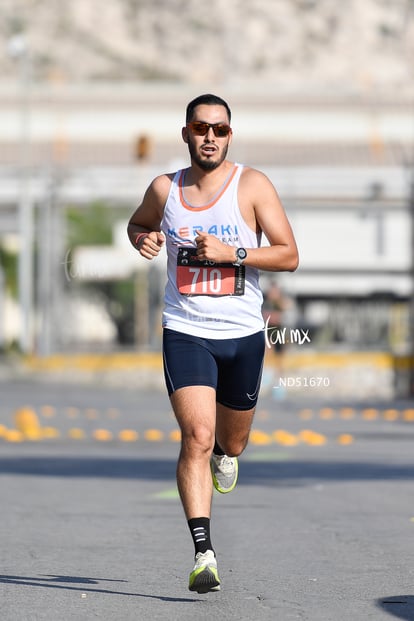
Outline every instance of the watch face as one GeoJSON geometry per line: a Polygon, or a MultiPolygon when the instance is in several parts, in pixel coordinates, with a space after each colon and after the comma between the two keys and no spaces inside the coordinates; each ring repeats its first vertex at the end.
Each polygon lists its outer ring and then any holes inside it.
{"type": "Polygon", "coordinates": [[[237,256],[238,259],[242,260],[246,258],[247,254],[246,250],[243,248],[238,248],[236,252],[237,256]]]}

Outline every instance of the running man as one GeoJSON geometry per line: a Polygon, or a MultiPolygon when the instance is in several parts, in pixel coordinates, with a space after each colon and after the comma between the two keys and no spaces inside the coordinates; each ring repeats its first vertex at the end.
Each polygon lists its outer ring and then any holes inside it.
{"type": "Polygon", "coordinates": [[[238,473],[238,457],[247,445],[260,386],[265,344],[261,307],[263,299],[258,280],[260,269],[275,272],[296,270],[298,263],[298,252],[291,228],[275,188],[263,173],[227,159],[228,149],[232,141],[231,112],[227,103],[216,95],[205,94],[188,103],[182,137],[189,150],[190,166],[175,173],[160,175],[151,182],[140,205],[130,219],[128,233],[132,245],[148,260],[156,258],[165,242],[168,259],[163,318],[163,355],[166,386],[182,437],[177,469],[177,482],[182,504],[195,547],[195,565],[189,580],[189,590],[201,593],[220,590],[216,556],[210,534],[210,523],[213,486],[221,493],[230,492],[236,484],[238,473]],[[260,247],[262,231],[266,236],[270,246],[260,247]]]}

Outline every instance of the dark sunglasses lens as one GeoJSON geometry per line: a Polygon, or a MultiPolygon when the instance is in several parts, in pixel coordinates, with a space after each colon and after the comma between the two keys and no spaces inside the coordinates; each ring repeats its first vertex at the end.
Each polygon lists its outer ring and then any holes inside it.
{"type": "Polygon", "coordinates": [[[211,127],[216,137],[224,137],[228,135],[231,130],[229,126],[225,124],[219,124],[215,125],[197,121],[190,123],[191,130],[194,134],[200,136],[205,136],[211,127]]]}
{"type": "Polygon", "coordinates": [[[198,122],[194,122],[191,124],[191,128],[194,134],[197,135],[203,136],[207,133],[209,129],[209,125],[206,123],[198,122]]]}
{"type": "Polygon", "coordinates": [[[230,127],[226,125],[215,125],[217,126],[213,126],[213,130],[216,137],[224,137],[228,135],[230,131],[230,127]]]}

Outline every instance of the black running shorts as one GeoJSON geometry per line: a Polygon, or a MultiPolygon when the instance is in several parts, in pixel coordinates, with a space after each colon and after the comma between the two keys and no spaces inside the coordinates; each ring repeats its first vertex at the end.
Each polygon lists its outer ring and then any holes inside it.
{"type": "Polygon", "coordinates": [[[163,335],[163,350],[164,374],[169,396],[176,390],[182,387],[200,385],[213,387],[216,391],[216,401],[227,407],[238,410],[249,410],[256,405],[260,386],[265,348],[264,330],[249,336],[231,339],[209,339],[197,337],[165,328],[163,335]]]}

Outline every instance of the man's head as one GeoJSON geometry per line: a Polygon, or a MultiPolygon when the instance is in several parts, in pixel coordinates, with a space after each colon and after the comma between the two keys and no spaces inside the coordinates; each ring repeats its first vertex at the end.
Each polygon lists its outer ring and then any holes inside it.
{"type": "Polygon", "coordinates": [[[187,105],[186,114],[186,124],[192,121],[194,116],[195,108],[201,105],[211,105],[220,106],[224,107],[227,113],[227,120],[229,125],[231,122],[231,111],[229,106],[226,101],[219,97],[215,95],[211,94],[203,94],[194,99],[187,105]]]}
{"type": "Polygon", "coordinates": [[[230,126],[231,112],[227,103],[220,97],[210,94],[205,94],[194,99],[188,104],[186,112],[186,125],[182,130],[182,138],[188,145],[192,162],[205,171],[214,170],[225,160],[232,135],[232,131],[230,126]]]}

